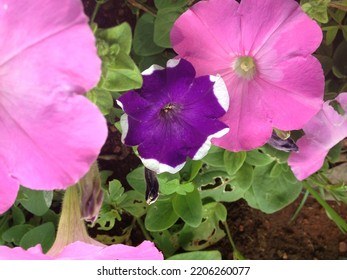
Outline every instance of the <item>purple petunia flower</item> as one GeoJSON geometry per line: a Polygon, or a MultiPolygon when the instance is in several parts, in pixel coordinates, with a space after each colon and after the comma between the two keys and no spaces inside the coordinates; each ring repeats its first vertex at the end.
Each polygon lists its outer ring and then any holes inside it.
{"type": "Polygon", "coordinates": [[[195,160],[200,159],[206,155],[211,145],[211,138],[224,136],[230,129],[218,119],[227,112],[229,104],[229,99],[226,87],[222,78],[214,76],[202,76],[195,79],[195,71],[192,65],[186,60],[173,59],[168,61],[166,69],[155,64],[143,72],[143,87],[138,90],[130,91],[122,95],[117,101],[125,113],[121,118],[121,125],[123,133],[122,140],[128,146],[138,146],[139,155],[144,165],[149,169],[158,173],[167,172],[174,173],[179,171],[184,166],[187,156],[195,160]]]}

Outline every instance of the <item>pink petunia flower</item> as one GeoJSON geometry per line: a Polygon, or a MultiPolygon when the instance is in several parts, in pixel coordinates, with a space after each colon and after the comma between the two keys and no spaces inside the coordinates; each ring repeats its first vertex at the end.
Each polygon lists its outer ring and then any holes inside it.
{"type": "Polygon", "coordinates": [[[84,14],[81,2],[77,0],[62,0],[58,1],[46,0],[33,1],[19,0],[14,1],[0,0],[0,165],[0,213],[4,212],[14,203],[20,184],[33,189],[49,190],[65,188],[73,184],[88,171],[89,167],[95,160],[107,136],[107,129],[105,120],[97,107],[81,95],[97,84],[100,74],[101,62],[97,56],[94,37],[88,25],[88,19],[84,14]]]}
{"type": "MultiPolygon", "coordinates": [[[[6,246],[0,246],[0,260],[51,260],[55,259],[76,260],[113,260],[117,259],[126,260],[153,260],[159,260],[163,259],[163,254],[157,250],[152,242],[145,241],[136,247],[118,244],[107,246],[95,240],[89,236],[80,210],[80,204],[81,198],[83,204],[83,199],[80,194],[78,185],[74,185],[66,190],[63,202],[56,238],[53,245],[45,255],[40,244],[25,250],[20,247],[10,248],[6,246]]],[[[83,187],[85,187],[85,180],[82,180],[83,187]]]]}
{"type": "Polygon", "coordinates": [[[4,246],[0,246],[0,260],[162,260],[163,256],[155,247],[153,243],[149,241],[145,241],[136,247],[119,244],[108,246],[99,246],[79,241],[70,244],[64,248],[62,252],[55,256],[51,256],[43,253],[40,244],[26,250],[19,247],[11,248],[4,246]]]}
{"type": "Polygon", "coordinates": [[[340,94],[335,100],[339,102],[341,106],[345,111],[345,115],[341,115],[330,105],[330,101],[325,102],[321,111],[310,120],[303,128],[305,135],[297,141],[299,151],[291,154],[288,159],[288,163],[296,177],[300,180],[304,180],[305,179],[317,171],[323,166],[324,160],[330,149],[346,137],[347,137],[347,92],[340,94]]]}
{"type": "Polygon", "coordinates": [[[311,54],[316,50],[322,39],[322,32],[319,26],[305,14],[294,0],[242,0],[240,4],[234,0],[211,0],[198,2],[177,19],[171,32],[171,39],[173,47],[180,57],[190,61],[196,69],[197,75],[221,75],[225,81],[230,95],[230,104],[228,112],[220,119],[230,127],[229,133],[222,137],[212,140],[214,144],[229,150],[235,151],[252,149],[263,145],[270,139],[273,128],[287,131],[301,128],[321,108],[324,89],[324,77],[321,65],[311,54]]]}

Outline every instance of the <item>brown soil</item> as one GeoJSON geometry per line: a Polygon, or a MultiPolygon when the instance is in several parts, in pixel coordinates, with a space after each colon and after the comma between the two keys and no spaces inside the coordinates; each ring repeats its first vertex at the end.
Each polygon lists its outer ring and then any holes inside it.
{"type": "MultiPolygon", "coordinates": [[[[295,203],[274,214],[268,215],[249,207],[244,201],[240,201],[226,205],[228,209],[228,224],[237,248],[243,256],[250,259],[347,259],[347,238],[327,216],[323,208],[313,199],[309,199],[296,219],[290,224],[291,218],[295,212],[301,199],[299,198],[295,203]]],[[[114,127],[110,125],[109,138],[102,152],[103,156],[112,154],[112,160],[100,160],[101,169],[114,170],[112,177],[118,179],[127,187],[125,176],[140,163],[137,157],[132,153],[131,149],[127,148],[120,143],[120,134],[114,127]]],[[[133,26],[135,17],[125,2],[117,0],[110,0],[102,6],[96,18],[96,22],[102,27],[111,27],[126,20],[133,26]]],[[[232,259],[232,251],[229,240],[225,238],[209,249],[217,249],[222,253],[223,259],[232,259]]],[[[339,205],[331,203],[333,207],[347,221],[347,205],[339,205]]],[[[96,0],[84,0],[85,8],[87,15],[91,16],[96,0]]],[[[132,235],[134,245],[142,241],[144,237],[138,228],[132,235]]],[[[122,222],[130,221],[128,216],[122,222]]]]}
{"type": "MultiPolygon", "coordinates": [[[[293,222],[290,221],[296,210],[302,198],[298,198],[295,202],[284,209],[271,215],[265,214],[258,210],[252,209],[243,201],[236,202],[228,205],[229,212],[228,219],[228,223],[235,243],[238,250],[248,259],[323,259],[347,259],[347,235],[342,233],[338,228],[334,222],[329,219],[324,210],[314,199],[309,198],[306,202],[302,210],[293,222]]],[[[343,217],[347,220],[347,205],[344,204],[339,206],[335,203],[331,203],[332,207],[343,217]]],[[[222,240],[218,246],[222,249],[223,257],[228,259],[232,258],[231,252],[226,252],[221,248],[227,248],[228,244],[228,240],[222,240]]]]}

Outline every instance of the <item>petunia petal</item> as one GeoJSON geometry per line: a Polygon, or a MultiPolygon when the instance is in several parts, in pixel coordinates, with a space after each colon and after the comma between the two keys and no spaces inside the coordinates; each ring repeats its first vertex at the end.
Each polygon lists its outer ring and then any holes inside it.
{"type": "Polygon", "coordinates": [[[318,170],[323,166],[324,160],[328,152],[328,149],[320,144],[321,143],[316,142],[311,139],[303,137],[297,141],[299,151],[291,154],[288,160],[288,164],[289,164],[294,174],[298,180],[304,180],[318,170]]]}
{"type": "Polygon", "coordinates": [[[24,248],[18,247],[12,248],[5,246],[0,246],[0,260],[48,260],[52,259],[52,258],[44,254],[42,251],[41,245],[37,245],[34,247],[32,247],[27,250],[22,249],[24,248]]]}
{"type": "Polygon", "coordinates": [[[1,38],[10,38],[1,41],[0,92],[0,135],[0,151],[1,159],[6,165],[8,174],[27,187],[35,189],[44,189],[65,188],[74,183],[88,171],[90,164],[94,162],[107,136],[106,122],[97,108],[81,95],[95,85],[99,79],[101,62],[96,54],[95,39],[87,23],[80,1],[63,0],[58,3],[53,1],[44,0],[39,2],[13,1],[6,4],[7,9],[1,9],[2,23],[0,30],[1,38]]]}
{"type": "Polygon", "coordinates": [[[65,259],[84,260],[163,260],[163,255],[156,248],[152,242],[145,241],[136,247],[120,244],[102,247],[78,241],[65,247],[63,251],[55,258],[61,260],[65,259]]]}
{"type": "Polygon", "coordinates": [[[347,92],[342,92],[344,93],[341,93],[334,99],[339,102],[341,106],[344,110],[346,113],[347,111],[347,92]]]}
{"type": "Polygon", "coordinates": [[[343,116],[337,113],[329,104],[327,101],[323,106],[323,109],[308,122],[303,129],[306,134],[296,142],[300,151],[291,154],[288,159],[288,163],[296,177],[301,181],[320,169],[329,150],[335,145],[347,136],[347,120],[346,115],[343,116]]]}
{"type": "Polygon", "coordinates": [[[317,59],[312,56],[305,57],[295,57],[284,62],[277,66],[278,71],[282,72],[282,79],[276,80],[266,77],[257,77],[250,84],[249,91],[257,94],[263,103],[263,105],[270,113],[272,117],[272,123],[274,127],[283,130],[292,130],[301,129],[306,122],[321,109],[323,103],[324,83],[324,78],[321,66],[317,59]]]}
{"type": "Polygon", "coordinates": [[[12,205],[15,202],[19,188],[19,183],[7,173],[6,172],[7,168],[2,162],[0,158],[0,214],[1,214],[7,211],[12,205]]]}
{"type": "Polygon", "coordinates": [[[241,24],[242,44],[245,52],[257,57],[261,56],[268,52],[277,53],[277,58],[283,61],[294,56],[305,56],[310,54],[318,48],[322,39],[322,32],[318,24],[307,16],[302,10],[296,1],[291,1],[265,0],[261,1],[255,0],[242,0],[237,14],[241,20],[241,24]]]}
{"type": "Polygon", "coordinates": [[[260,97],[256,98],[253,93],[249,90],[250,84],[236,78],[238,80],[233,81],[235,94],[230,98],[230,108],[228,111],[220,120],[225,123],[230,127],[230,132],[221,138],[213,139],[212,143],[223,148],[234,151],[249,150],[265,144],[272,134],[272,121],[268,109],[263,105],[263,101],[260,97]]]}
{"type": "Polygon", "coordinates": [[[79,178],[87,172],[90,166],[95,160],[107,136],[106,122],[96,106],[88,101],[84,96],[71,94],[67,90],[60,92],[52,92],[38,98],[34,91],[27,91],[20,96],[15,94],[6,96],[8,99],[0,104],[0,117],[3,121],[0,130],[2,136],[0,148],[2,159],[6,162],[8,174],[25,186],[34,189],[47,189],[64,188],[75,183],[79,178]]]}
{"type": "Polygon", "coordinates": [[[0,260],[50,260],[54,259],[61,260],[163,260],[163,255],[155,246],[152,242],[145,241],[136,247],[120,244],[108,246],[97,246],[92,244],[88,244],[80,241],[77,241],[66,246],[60,254],[53,258],[43,253],[40,245],[25,250],[20,247],[10,248],[6,246],[0,246],[0,260]]]}
{"type": "Polygon", "coordinates": [[[193,64],[198,76],[205,75],[214,75],[218,74],[222,75],[230,70],[231,65],[230,52],[235,53],[241,53],[240,44],[239,45],[241,35],[239,31],[240,25],[239,19],[235,17],[239,4],[233,0],[211,0],[209,1],[201,1],[193,6],[180,17],[178,18],[173,27],[170,35],[172,44],[175,51],[183,58],[188,60],[193,64]]]}

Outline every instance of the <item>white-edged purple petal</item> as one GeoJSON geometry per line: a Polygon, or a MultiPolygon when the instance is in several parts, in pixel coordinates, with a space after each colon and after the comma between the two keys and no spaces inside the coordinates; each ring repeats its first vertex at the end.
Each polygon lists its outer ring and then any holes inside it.
{"type": "Polygon", "coordinates": [[[145,167],[158,173],[167,172],[176,173],[183,167],[187,157],[194,159],[200,159],[206,155],[211,145],[211,139],[224,136],[230,129],[218,119],[228,110],[228,93],[224,81],[220,77],[208,76],[195,77],[195,70],[189,62],[183,59],[168,60],[167,68],[150,70],[145,73],[152,73],[143,77],[144,83],[141,89],[123,94],[117,101],[125,113],[120,120],[123,133],[122,139],[125,144],[131,146],[138,146],[139,155],[145,167]]]}

